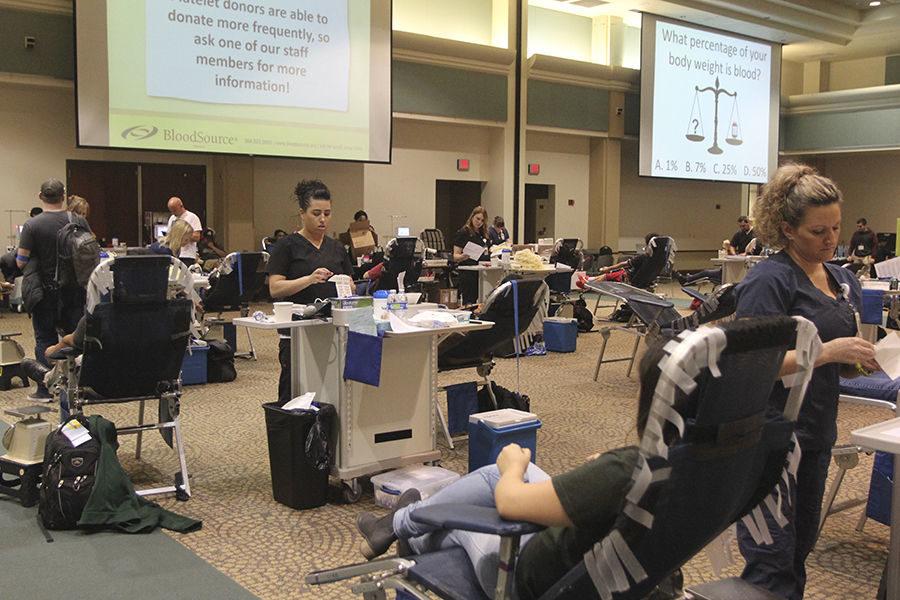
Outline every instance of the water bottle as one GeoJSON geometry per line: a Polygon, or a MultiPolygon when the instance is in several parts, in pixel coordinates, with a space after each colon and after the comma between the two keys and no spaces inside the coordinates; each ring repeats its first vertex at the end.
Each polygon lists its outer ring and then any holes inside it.
{"type": "Polygon", "coordinates": [[[897,277],[892,277],[891,281],[890,279],[889,289],[893,291],[900,289],[900,281],[899,283],[897,277]]]}

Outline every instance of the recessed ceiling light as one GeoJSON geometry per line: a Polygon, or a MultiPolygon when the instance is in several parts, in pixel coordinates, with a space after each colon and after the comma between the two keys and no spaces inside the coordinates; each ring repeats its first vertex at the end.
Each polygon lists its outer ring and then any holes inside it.
{"type": "Polygon", "coordinates": [[[881,1],[877,0],[871,0],[868,5],[871,7],[877,7],[881,5],[882,4],[881,1]]]}

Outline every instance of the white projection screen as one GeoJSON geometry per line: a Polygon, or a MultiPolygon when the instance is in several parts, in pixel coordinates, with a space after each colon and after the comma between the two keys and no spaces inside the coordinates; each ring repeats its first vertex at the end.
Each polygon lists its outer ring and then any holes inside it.
{"type": "Polygon", "coordinates": [[[75,5],[78,146],[182,151],[381,162],[391,162],[391,0],[78,0],[75,5]]]}
{"type": "Polygon", "coordinates": [[[781,45],[645,14],[642,19],[640,141],[639,174],[643,176],[753,183],[764,183],[777,166],[781,65],[781,45]]]}

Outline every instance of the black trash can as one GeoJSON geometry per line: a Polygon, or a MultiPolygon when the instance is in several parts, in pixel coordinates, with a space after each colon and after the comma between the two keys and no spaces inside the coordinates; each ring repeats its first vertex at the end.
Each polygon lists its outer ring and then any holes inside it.
{"type": "Polygon", "coordinates": [[[333,444],[331,433],[334,422],[335,410],[331,404],[321,404],[319,412],[283,410],[278,403],[267,403],[262,405],[265,411],[270,467],[274,500],[295,509],[305,509],[318,507],[327,503],[328,483],[333,444]]]}

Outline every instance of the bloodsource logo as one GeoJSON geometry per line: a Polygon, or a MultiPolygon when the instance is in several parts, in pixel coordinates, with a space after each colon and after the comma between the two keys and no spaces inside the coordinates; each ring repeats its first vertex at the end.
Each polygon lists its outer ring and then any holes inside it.
{"type": "Polygon", "coordinates": [[[135,141],[144,140],[154,136],[159,132],[157,127],[143,125],[133,126],[122,131],[121,136],[123,139],[135,141]]]}

